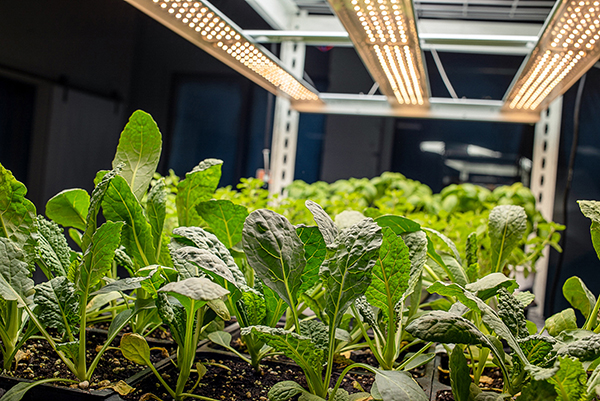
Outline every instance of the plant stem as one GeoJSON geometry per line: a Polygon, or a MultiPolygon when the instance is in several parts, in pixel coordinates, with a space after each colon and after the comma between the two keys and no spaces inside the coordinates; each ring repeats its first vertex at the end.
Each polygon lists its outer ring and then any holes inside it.
{"type": "Polygon", "coordinates": [[[171,396],[175,399],[177,399],[174,391],[168,385],[164,380],[160,374],[152,364],[150,361],[146,361],[148,366],[153,372],[159,381],[171,396]]]}
{"type": "Polygon", "coordinates": [[[584,327],[584,329],[589,330],[593,330],[595,325],[596,325],[597,320],[597,316],[600,308],[600,297],[599,297],[595,304],[593,311],[590,314],[588,318],[584,327]]]}
{"type": "Polygon", "coordinates": [[[402,370],[411,362],[420,355],[422,354],[433,345],[433,342],[429,342],[413,355],[401,364],[396,370],[402,370]]]}
{"type": "Polygon", "coordinates": [[[330,400],[333,400],[333,398],[337,392],[346,374],[351,370],[355,368],[362,368],[375,374],[377,374],[377,371],[372,367],[368,365],[361,363],[356,363],[349,366],[343,370],[338,379],[331,393],[330,400]]]}
{"type": "MultiPolygon", "coordinates": [[[[177,382],[175,393],[176,393],[175,399],[180,400],[186,383],[189,376],[192,365],[194,353],[193,344],[193,334],[195,315],[200,315],[200,308],[196,314],[194,313],[196,300],[190,298],[190,309],[186,311],[186,330],[185,332],[183,352],[178,354],[178,362],[179,376],[177,382]]],[[[201,325],[202,321],[198,321],[197,324],[201,325]]]]}

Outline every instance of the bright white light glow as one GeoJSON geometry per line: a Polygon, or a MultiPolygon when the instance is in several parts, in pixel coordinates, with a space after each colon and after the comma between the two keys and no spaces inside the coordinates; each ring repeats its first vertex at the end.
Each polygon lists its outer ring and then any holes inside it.
{"type": "Polygon", "coordinates": [[[351,39],[370,72],[378,82],[383,93],[389,96],[393,96],[400,105],[427,105],[426,77],[423,67],[411,0],[329,0],[333,8],[348,31],[351,39]]]}
{"type": "Polygon", "coordinates": [[[294,100],[303,101],[315,101],[319,99],[317,93],[310,89],[280,66],[277,61],[259,46],[251,42],[242,34],[240,29],[228,21],[207,1],[167,0],[126,0],[153,16],[153,12],[163,18],[167,17],[187,31],[186,37],[193,36],[192,41],[201,47],[211,46],[211,53],[218,58],[227,59],[240,67],[245,75],[254,74],[258,76],[256,80],[265,80],[277,90],[282,92],[294,100]],[[154,6],[149,8],[147,4],[154,6]]]}
{"type": "Polygon", "coordinates": [[[541,36],[526,65],[506,99],[506,105],[512,110],[537,111],[540,105],[547,106],[549,102],[566,91],[596,60],[600,55],[600,50],[596,43],[600,37],[600,1],[586,0],[572,0],[565,2],[558,8],[541,36]]]}

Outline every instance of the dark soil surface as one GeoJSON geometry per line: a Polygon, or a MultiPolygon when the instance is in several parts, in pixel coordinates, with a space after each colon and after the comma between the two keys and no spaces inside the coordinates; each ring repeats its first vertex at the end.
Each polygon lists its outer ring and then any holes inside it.
{"type": "MultiPolygon", "coordinates": [[[[36,339],[28,341],[23,349],[24,353],[14,372],[9,372],[5,375],[33,380],[57,377],[75,380],[75,376],[71,373],[45,340],[36,339]]],[[[99,389],[116,383],[120,380],[125,380],[144,369],[144,367],[133,363],[124,358],[119,350],[107,349],[94,372],[92,380],[89,384],[89,389],[99,389]]],[[[104,344],[106,337],[105,333],[88,332],[87,339],[87,357],[88,367],[97,354],[97,350],[104,344]]],[[[158,362],[174,352],[174,347],[165,348],[162,343],[160,348],[151,352],[151,356],[154,363],[158,362]]],[[[111,345],[115,347],[119,345],[120,337],[116,338],[111,345]]]]}
{"type": "MultiPolygon", "coordinates": [[[[252,369],[246,362],[223,355],[203,355],[199,353],[196,360],[206,364],[207,372],[193,393],[215,399],[232,401],[241,400],[267,400],[267,393],[275,383],[287,380],[294,381],[307,388],[306,381],[300,368],[285,361],[277,362],[274,358],[263,363],[263,372],[259,373],[252,369]],[[209,364],[215,363],[225,365],[228,369],[209,364]]],[[[157,381],[153,375],[140,383],[132,394],[124,397],[125,400],[137,401],[147,393],[152,393],[166,401],[172,399],[157,381]]],[[[358,392],[355,382],[359,383],[365,391],[369,391],[375,378],[369,374],[351,373],[343,379],[342,388],[346,389],[349,393],[358,392]]],[[[177,370],[173,367],[161,373],[167,383],[174,389],[177,378],[177,370]]],[[[194,384],[197,377],[193,372],[186,387],[188,391],[194,384]]],[[[335,385],[340,373],[334,373],[331,386],[335,385]]]]}

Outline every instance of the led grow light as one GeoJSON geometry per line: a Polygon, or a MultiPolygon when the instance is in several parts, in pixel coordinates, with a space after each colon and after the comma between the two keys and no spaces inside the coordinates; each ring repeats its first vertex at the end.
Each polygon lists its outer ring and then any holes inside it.
{"type": "Polygon", "coordinates": [[[276,95],[284,95],[295,101],[318,101],[318,92],[307,83],[295,77],[279,64],[278,60],[263,47],[251,41],[243,35],[242,30],[207,1],[167,0],[124,0],[126,1],[182,36],[250,79],[276,95]]]}
{"type": "Polygon", "coordinates": [[[600,55],[600,48],[598,44],[600,37],[600,1],[586,0],[572,0],[559,2],[556,6],[548,21],[538,42],[514,83],[505,99],[505,110],[539,111],[544,109],[557,97],[565,92],[595,63],[600,55]]]}
{"type": "Polygon", "coordinates": [[[412,4],[411,0],[329,0],[332,7],[347,30],[352,41],[374,79],[378,82],[380,89],[388,98],[393,98],[399,105],[428,106],[429,93],[427,87],[427,79],[422,60],[422,54],[420,49],[412,4]]]}

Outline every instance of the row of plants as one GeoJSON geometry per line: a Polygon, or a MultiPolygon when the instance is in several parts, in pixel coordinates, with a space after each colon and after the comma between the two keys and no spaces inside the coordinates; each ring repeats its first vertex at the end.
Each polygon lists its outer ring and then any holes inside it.
{"type": "MultiPolygon", "coordinates": [[[[409,372],[433,361],[433,343],[447,344],[453,392],[457,400],[509,398],[552,393],[569,401],[571,373],[597,369],[596,341],[599,302],[576,277],[567,281],[569,301],[588,318],[582,330],[577,328],[574,310],[569,309],[549,318],[541,332],[523,317],[523,308],[535,299],[529,292],[514,293],[518,284],[509,275],[518,261],[533,264],[546,244],[557,246],[559,226],[541,219],[528,192],[519,185],[492,192],[476,189],[477,206],[470,206],[461,193],[471,191],[469,186],[452,187],[438,204],[416,201],[395,203],[390,197],[410,197],[416,192],[427,192],[423,185],[390,173],[373,180],[356,181],[372,195],[359,211],[333,210],[333,195],[310,195],[318,201],[297,199],[301,183],[289,189],[290,198],[272,198],[252,180],[243,181],[240,190],[218,189],[222,162],[213,158],[203,161],[182,179],[174,176],[155,178],[162,145],[160,131],[148,113],[136,111],[122,133],[111,170],[97,173],[92,194],[78,188],[62,191],[47,202],[44,217],[36,214],[35,206],[26,198],[26,187],[0,165],[0,340],[5,374],[15,370],[26,342],[41,338],[67,367],[69,374],[14,386],[1,400],[18,400],[30,387],[49,381],[73,383],[87,389],[115,339],[119,339],[119,352],[132,363],[149,367],[170,399],[213,399],[194,393],[208,370],[195,351],[203,338],[232,351],[257,371],[275,355],[290,357],[305,375],[306,387],[292,381],[280,381],[267,392],[272,401],[298,400],[428,400],[409,372]],[[171,385],[153,365],[147,335],[157,331],[167,331],[175,343],[177,382],[171,385]],[[502,394],[478,391],[479,376],[490,365],[498,366],[505,380],[502,394]],[[339,386],[350,371],[370,372],[375,377],[373,386],[350,394],[339,386]],[[353,363],[337,369],[336,357],[367,348],[377,363],[353,363]],[[89,325],[106,324],[106,342],[89,350],[89,325]],[[234,318],[239,326],[243,352],[234,346],[224,323],[234,318]],[[35,286],[31,274],[38,267],[48,280],[35,286]],[[445,206],[464,209],[441,212],[445,206]]],[[[590,381],[578,394],[595,395],[597,381],[590,381]]],[[[587,216],[597,216],[596,203],[581,203],[587,216]]],[[[354,188],[337,183],[330,186],[341,194],[354,188]]]]}

